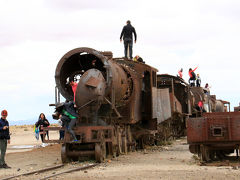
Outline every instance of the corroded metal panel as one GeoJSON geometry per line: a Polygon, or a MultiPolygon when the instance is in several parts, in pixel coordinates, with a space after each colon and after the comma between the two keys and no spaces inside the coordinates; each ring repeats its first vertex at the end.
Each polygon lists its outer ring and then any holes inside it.
{"type": "Polygon", "coordinates": [[[154,87],[152,89],[152,116],[153,120],[155,118],[157,118],[158,106],[158,98],[156,97],[158,97],[157,93],[157,89],[158,88],[154,87]]]}
{"type": "Polygon", "coordinates": [[[189,118],[187,121],[187,135],[188,143],[199,143],[214,144],[218,143],[219,146],[223,145],[226,143],[235,142],[239,142],[240,140],[240,112],[217,112],[213,113],[204,113],[202,118],[189,118]]]}
{"type": "Polygon", "coordinates": [[[199,142],[203,142],[205,139],[204,135],[206,134],[204,134],[206,127],[205,123],[205,119],[204,117],[200,117],[198,118],[188,118],[187,121],[187,140],[189,144],[199,142]]]}
{"type": "Polygon", "coordinates": [[[169,89],[167,88],[165,89],[157,89],[157,122],[160,123],[165,120],[166,120],[171,117],[171,107],[170,102],[169,89]]]}

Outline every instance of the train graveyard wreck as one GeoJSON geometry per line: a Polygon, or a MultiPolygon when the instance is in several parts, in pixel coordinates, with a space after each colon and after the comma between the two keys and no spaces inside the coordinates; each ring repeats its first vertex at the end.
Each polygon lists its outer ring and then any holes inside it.
{"type": "MultiPolygon", "coordinates": [[[[74,129],[78,142],[74,143],[70,135],[66,130],[64,140],[43,140],[47,143],[54,143],[58,142],[62,143],[62,147],[61,152],[62,162],[67,162],[71,160],[81,160],[92,158],[99,162],[103,162],[106,157],[115,157],[121,154],[125,154],[138,148],[143,148],[147,145],[157,145],[164,141],[186,135],[188,132],[188,142],[190,145],[190,151],[202,155],[204,161],[209,159],[206,156],[206,148],[201,149],[203,142],[197,147],[192,144],[196,143],[189,138],[189,134],[195,130],[190,129],[189,121],[195,126],[195,120],[212,116],[217,112],[224,113],[230,109],[230,105],[227,101],[217,100],[215,95],[205,94],[202,87],[191,87],[182,79],[178,77],[165,74],[157,74],[158,70],[155,68],[143,63],[134,61],[124,58],[113,58],[113,54],[109,51],[102,52],[89,48],[84,47],[74,49],[66,53],[60,60],[56,68],[55,75],[56,86],[54,107],[60,104],[60,95],[64,97],[67,101],[73,101],[73,93],[67,82],[72,78],[78,83],[75,98],[75,104],[78,114],[78,119],[74,129]],[[203,102],[204,112],[199,110],[198,104],[199,100],[203,102]],[[228,109],[225,105],[229,105],[228,109]]],[[[221,128],[213,128],[213,132],[218,136],[225,133],[225,131],[218,132],[221,128]]],[[[54,127],[46,127],[43,131],[55,131],[61,129],[54,127]]]]}

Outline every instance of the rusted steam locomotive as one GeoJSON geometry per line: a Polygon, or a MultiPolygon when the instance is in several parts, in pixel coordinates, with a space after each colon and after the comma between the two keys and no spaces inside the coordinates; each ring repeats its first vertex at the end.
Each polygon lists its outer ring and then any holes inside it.
{"type": "MultiPolygon", "coordinates": [[[[55,106],[60,103],[60,93],[66,100],[73,101],[73,93],[71,87],[66,83],[72,76],[78,84],[75,97],[75,103],[79,116],[74,131],[80,143],[72,143],[70,135],[65,131],[65,137],[63,141],[55,140],[45,140],[46,143],[62,142],[62,149],[61,153],[63,162],[73,159],[85,159],[85,157],[93,157],[99,162],[103,161],[107,155],[114,156],[134,150],[138,147],[143,147],[147,144],[155,144],[159,141],[169,138],[183,135],[185,130],[185,118],[191,116],[199,116],[199,112],[195,108],[199,100],[203,100],[206,111],[211,111],[218,106],[214,97],[205,97],[201,88],[190,88],[188,84],[182,79],[177,77],[165,74],[157,75],[158,70],[148,65],[123,58],[113,58],[112,53],[108,51],[102,52],[89,48],[84,47],[71,50],[62,57],[57,66],[55,74],[56,85],[55,94],[55,106]]],[[[59,128],[53,127],[49,127],[44,130],[59,130],[59,128]]]]}

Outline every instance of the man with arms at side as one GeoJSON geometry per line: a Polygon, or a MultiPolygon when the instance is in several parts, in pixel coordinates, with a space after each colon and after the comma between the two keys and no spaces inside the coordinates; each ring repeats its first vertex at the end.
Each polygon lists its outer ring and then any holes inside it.
{"type": "Polygon", "coordinates": [[[9,128],[9,124],[7,120],[7,118],[6,120],[8,114],[6,110],[4,110],[1,112],[0,127],[0,150],[1,154],[0,159],[0,168],[6,168],[4,169],[10,168],[5,162],[5,155],[7,147],[7,143],[10,144],[10,139],[9,128]]]}
{"type": "Polygon", "coordinates": [[[120,42],[122,42],[122,37],[124,41],[124,48],[125,58],[127,58],[127,51],[129,46],[129,53],[130,59],[134,58],[132,57],[132,53],[133,39],[132,34],[134,34],[135,41],[134,41],[136,44],[137,36],[135,29],[131,24],[130,20],[129,20],[125,23],[128,24],[124,26],[121,33],[120,38],[120,42]]]}

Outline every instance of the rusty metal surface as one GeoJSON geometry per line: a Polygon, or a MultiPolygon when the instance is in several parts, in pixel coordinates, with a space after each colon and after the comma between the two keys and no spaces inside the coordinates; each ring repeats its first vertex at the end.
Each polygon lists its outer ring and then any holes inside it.
{"type": "MultiPolygon", "coordinates": [[[[80,79],[80,80],[77,87],[75,98],[75,102],[77,106],[77,107],[81,107],[87,103],[93,100],[94,100],[97,102],[98,102],[102,101],[105,94],[106,84],[106,82],[101,72],[102,71],[100,71],[96,69],[90,69],[84,73],[80,79]]],[[[83,117],[83,115],[87,116],[89,112],[85,111],[85,110],[83,107],[80,112],[83,117]]],[[[94,108],[94,110],[92,106],[92,111],[97,111],[99,107],[98,103],[94,108]]]]}
{"type": "Polygon", "coordinates": [[[157,88],[152,88],[152,118],[157,118],[158,116],[158,107],[159,109],[158,104],[158,92],[157,88]]]}
{"type": "Polygon", "coordinates": [[[203,117],[195,118],[189,118],[187,121],[187,137],[188,143],[203,143],[207,144],[222,143],[227,143],[232,144],[230,143],[236,142],[240,143],[240,112],[216,112],[214,113],[205,113],[204,112],[203,117]]]}
{"type": "Polygon", "coordinates": [[[76,135],[80,135],[83,136],[82,142],[85,143],[89,143],[100,142],[101,138],[100,135],[103,131],[104,132],[105,138],[105,142],[113,142],[114,135],[113,128],[112,126],[79,126],[75,128],[74,131],[76,135]]]}
{"type": "Polygon", "coordinates": [[[169,89],[169,90],[171,109],[172,113],[174,112],[178,112],[182,113],[189,114],[189,109],[192,105],[188,104],[192,101],[189,101],[189,85],[182,79],[178,77],[166,74],[159,74],[161,75],[157,75],[157,85],[158,89],[170,88],[169,89]]]}
{"type": "Polygon", "coordinates": [[[63,130],[66,128],[58,127],[54,127],[48,126],[50,127],[43,127],[43,131],[44,133],[43,138],[43,142],[46,143],[63,143],[64,141],[63,140],[55,139],[51,139],[49,140],[45,139],[46,135],[46,132],[49,131],[56,131],[63,130]]]}
{"type": "Polygon", "coordinates": [[[171,117],[171,109],[170,102],[169,89],[167,88],[163,89],[158,89],[157,92],[157,119],[158,123],[160,123],[164,121],[165,120],[166,120],[171,117]]]}

